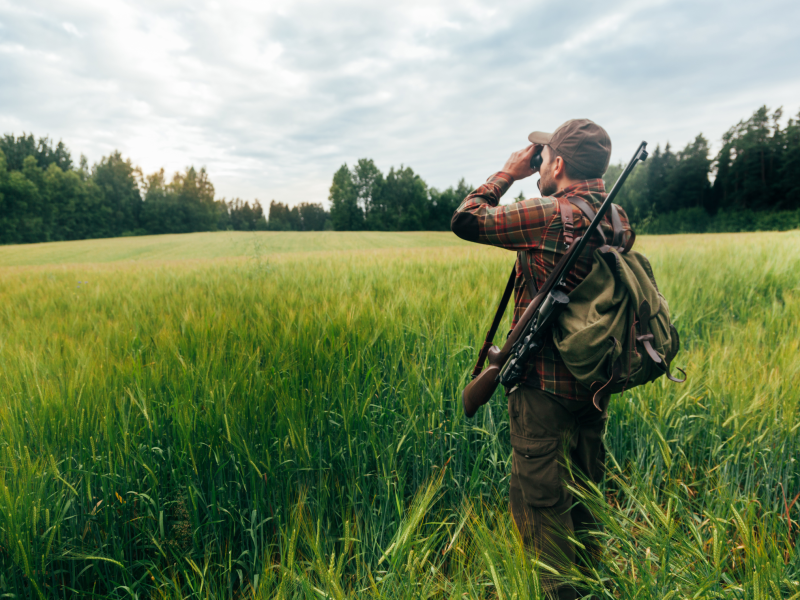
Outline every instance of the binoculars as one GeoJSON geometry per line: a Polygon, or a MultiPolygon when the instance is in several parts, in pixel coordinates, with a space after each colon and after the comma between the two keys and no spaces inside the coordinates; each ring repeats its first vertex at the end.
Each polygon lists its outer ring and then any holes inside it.
{"type": "Polygon", "coordinates": [[[530,160],[530,167],[534,170],[538,170],[541,166],[543,161],[541,155],[543,147],[544,146],[540,146],[538,150],[533,154],[530,160]]]}

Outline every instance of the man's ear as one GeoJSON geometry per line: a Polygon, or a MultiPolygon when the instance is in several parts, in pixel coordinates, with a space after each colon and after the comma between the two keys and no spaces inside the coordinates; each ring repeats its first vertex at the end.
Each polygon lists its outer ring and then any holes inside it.
{"type": "Polygon", "coordinates": [[[562,177],[565,173],[564,174],[565,168],[565,164],[563,158],[560,156],[555,156],[552,174],[554,179],[558,179],[562,177]]]}

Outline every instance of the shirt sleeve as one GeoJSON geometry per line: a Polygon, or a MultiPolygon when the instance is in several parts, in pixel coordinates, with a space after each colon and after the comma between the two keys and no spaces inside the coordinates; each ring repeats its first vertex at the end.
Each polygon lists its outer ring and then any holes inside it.
{"type": "Polygon", "coordinates": [[[455,212],[451,220],[451,229],[456,235],[465,240],[512,250],[526,250],[536,248],[540,243],[543,235],[554,212],[552,198],[535,198],[525,200],[508,205],[498,206],[499,200],[513,182],[513,177],[503,172],[499,172],[489,178],[487,182],[468,195],[455,212]]]}

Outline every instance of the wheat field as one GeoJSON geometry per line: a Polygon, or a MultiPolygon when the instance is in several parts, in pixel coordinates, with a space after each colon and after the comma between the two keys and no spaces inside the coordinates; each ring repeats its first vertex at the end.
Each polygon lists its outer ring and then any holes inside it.
{"type": "MultiPolygon", "coordinates": [[[[501,392],[470,421],[463,418],[459,398],[514,259],[513,253],[463,243],[446,233],[218,233],[0,247],[0,593],[5,598],[538,598],[540,573],[551,568],[521,549],[506,507],[511,453],[505,402],[501,392]]],[[[642,237],[636,247],[650,258],[683,340],[677,363],[690,375],[684,386],[661,380],[614,398],[610,406],[608,476],[603,488],[576,491],[601,515],[604,556],[596,570],[571,573],[594,598],[800,599],[800,232],[642,237]]]]}

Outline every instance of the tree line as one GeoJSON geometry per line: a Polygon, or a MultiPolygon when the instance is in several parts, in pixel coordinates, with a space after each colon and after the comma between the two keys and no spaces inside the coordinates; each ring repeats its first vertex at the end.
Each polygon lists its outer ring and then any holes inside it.
{"type": "Polygon", "coordinates": [[[351,169],[344,163],[334,174],[329,196],[331,221],[333,229],[342,231],[361,230],[392,231],[449,230],[451,215],[472,189],[462,178],[455,187],[451,186],[443,191],[428,186],[421,177],[408,167],[393,168],[384,176],[372,159],[358,159],[351,169]]]}
{"type": "Polygon", "coordinates": [[[84,155],[75,163],[69,150],[63,143],[25,133],[17,137],[9,133],[0,138],[0,244],[11,244],[139,235],[225,230],[315,231],[328,229],[345,230],[448,230],[451,214],[471,189],[464,181],[442,192],[430,187],[409,167],[393,168],[385,177],[371,159],[360,159],[351,171],[345,164],[335,175],[330,198],[330,212],[320,203],[302,203],[293,206],[272,200],[266,215],[259,200],[252,201],[217,199],[207,170],[190,167],[168,178],[163,169],[146,176],[117,150],[90,167],[84,155]]]}
{"type": "MultiPolygon", "coordinates": [[[[617,197],[617,203],[624,207],[635,229],[643,233],[666,233],[720,231],[750,231],[800,228],[800,114],[782,127],[782,109],[772,110],[763,105],[749,117],[733,126],[723,135],[719,152],[712,157],[707,139],[701,134],[676,153],[668,143],[663,149],[658,145],[646,162],[636,167],[617,197]]],[[[623,164],[610,166],[605,178],[608,190],[622,170],[623,164]]]]}
{"type": "MultiPolygon", "coordinates": [[[[278,218],[268,223],[260,201],[216,199],[213,185],[206,170],[189,167],[168,179],[163,169],[146,176],[118,152],[113,152],[90,167],[84,156],[75,164],[69,151],[61,141],[54,143],[46,137],[37,139],[31,134],[17,136],[6,134],[0,140],[0,243],[11,244],[122,236],[224,230],[323,229],[328,215],[320,203],[300,205],[300,221],[289,220],[289,227],[278,218]]],[[[273,201],[271,205],[277,218],[283,206],[273,201]]],[[[299,211],[297,206],[288,211],[290,217],[299,211]]]]}
{"type": "MultiPolygon", "coordinates": [[[[351,167],[344,163],[334,174],[328,196],[330,211],[320,203],[303,203],[293,206],[272,200],[266,216],[259,201],[215,199],[214,187],[205,169],[189,167],[168,179],[163,169],[147,176],[116,151],[91,166],[83,155],[76,165],[64,144],[24,134],[18,137],[8,134],[0,138],[0,243],[24,243],[104,237],[223,230],[313,231],[327,229],[342,231],[374,230],[381,231],[448,230],[453,211],[473,189],[463,181],[442,191],[430,186],[408,166],[392,167],[385,176],[371,158],[361,158],[351,167]]],[[[768,230],[800,228],[800,114],[781,127],[783,112],[762,107],[724,133],[720,151],[712,157],[708,140],[701,134],[679,151],[657,145],[646,162],[636,168],[617,197],[637,231],[644,233],[768,230]]],[[[604,176],[609,190],[624,166],[612,165],[604,176]]]]}

